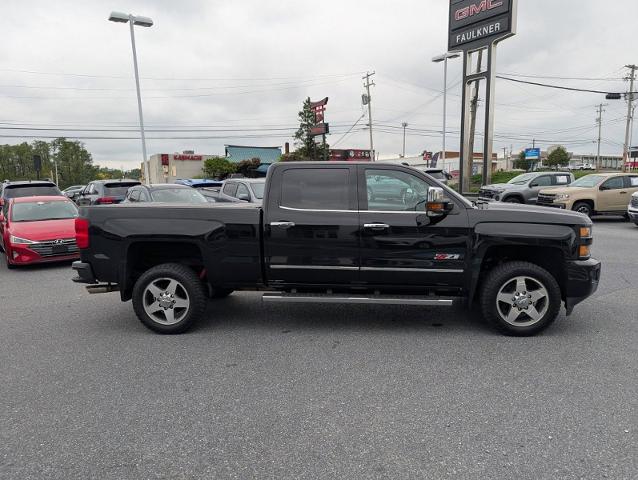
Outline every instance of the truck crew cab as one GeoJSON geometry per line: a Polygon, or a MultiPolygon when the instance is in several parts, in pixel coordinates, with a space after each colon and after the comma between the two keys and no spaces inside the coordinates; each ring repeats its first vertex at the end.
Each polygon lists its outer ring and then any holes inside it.
{"type": "Polygon", "coordinates": [[[264,290],[264,302],[340,303],[370,303],[412,305],[450,305],[459,297],[470,307],[477,301],[484,317],[504,334],[524,336],[539,333],[555,320],[563,302],[568,313],[597,289],[601,264],[590,256],[592,222],[580,213],[495,202],[477,206],[422,172],[408,167],[370,163],[287,163],[274,164],[268,172],[263,206],[248,204],[171,205],[135,204],[82,208],[75,225],[82,260],[73,264],[77,282],[88,283],[89,292],[119,291],[123,302],[132,299],[135,313],[146,326],[159,333],[181,333],[204,315],[207,297],[222,298],[237,290],[264,290]]]}

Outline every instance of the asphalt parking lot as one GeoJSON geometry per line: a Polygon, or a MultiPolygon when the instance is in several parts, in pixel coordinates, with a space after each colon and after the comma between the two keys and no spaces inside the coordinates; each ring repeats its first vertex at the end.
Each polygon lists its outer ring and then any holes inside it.
{"type": "Polygon", "coordinates": [[[184,336],[164,337],[150,333],[135,319],[130,303],[122,304],[116,294],[90,296],[72,281],[68,264],[9,271],[0,263],[0,478],[121,478],[397,478],[638,479],[638,227],[612,218],[596,221],[594,255],[603,261],[603,279],[597,295],[577,308],[572,318],[562,318],[540,337],[519,339],[500,337],[464,310],[409,307],[262,305],[258,294],[242,293],[209,305],[209,320],[184,336]]]}

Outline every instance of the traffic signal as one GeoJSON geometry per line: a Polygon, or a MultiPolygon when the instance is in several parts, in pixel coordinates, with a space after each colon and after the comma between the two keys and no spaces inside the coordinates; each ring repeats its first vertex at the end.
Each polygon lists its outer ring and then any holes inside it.
{"type": "Polygon", "coordinates": [[[620,100],[622,97],[623,96],[619,93],[609,93],[606,95],[606,99],[609,100],[620,100]]]}

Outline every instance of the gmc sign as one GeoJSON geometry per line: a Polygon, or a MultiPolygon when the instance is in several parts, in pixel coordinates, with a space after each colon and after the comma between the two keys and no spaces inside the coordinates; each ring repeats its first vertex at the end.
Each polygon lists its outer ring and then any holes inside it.
{"type": "Polygon", "coordinates": [[[515,20],[516,0],[450,0],[449,35],[449,50],[476,50],[515,34],[515,20]]]}

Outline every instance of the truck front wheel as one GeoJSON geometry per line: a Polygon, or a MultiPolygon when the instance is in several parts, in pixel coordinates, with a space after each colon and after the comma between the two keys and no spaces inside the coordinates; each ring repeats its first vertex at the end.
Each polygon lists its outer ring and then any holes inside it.
{"type": "Polygon", "coordinates": [[[152,268],[144,273],[136,282],[133,291],[132,300],[135,313],[144,325],[155,332],[163,334],[177,334],[182,333],[189,329],[192,324],[204,315],[207,303],[204,285],[193,270],[181,264],[164,264],[152,268]]]}
{"type": "Polygon", "coordinates": [[[542,331],[554,322],[560,310],[561,304],[561,295],[560,288],[554,277],[544,269],[532,263],[526,262],[509,262],[496,267],[488,273],[481,291],[481,308],[484,318],[503,334],[514,336],[532,336],[542,331]]]}

